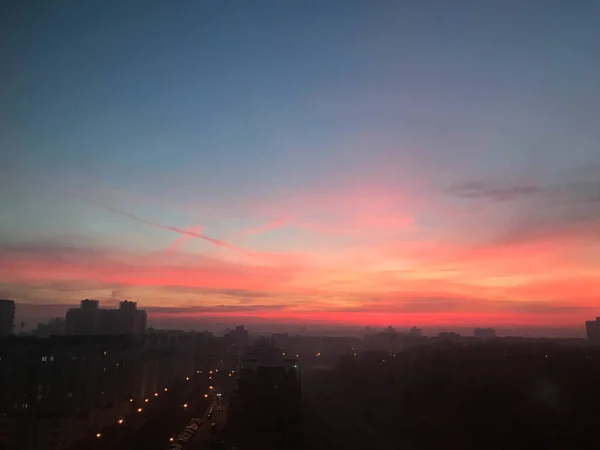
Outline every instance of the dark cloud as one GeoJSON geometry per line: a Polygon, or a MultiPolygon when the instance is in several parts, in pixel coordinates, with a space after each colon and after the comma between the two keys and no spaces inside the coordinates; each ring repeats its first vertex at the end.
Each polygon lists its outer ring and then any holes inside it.
{"type": "Polygon", "coordinates": [[[452,186],[449,190],[450,194],[459,198],[468,199],[489,200],[487,201],[498,202],[516,200],[525,197],[529,197],[536,194],[540,191],[539,187],[532,185],[497,186],[481,181],[471,181],[452,186]]]}
{"type": "Polygon", "coordinates": [[[487,302],[491,308],[509,312],[529,314],[546,314],[550,315],[557,314],[557,315],[584,312],[589,311],[590,317],[594,315],[594,311],[598,308],[593,308],[589,306],[576,305],[565,303],[536,302],[519,300],[521,301],[491,301],[487,302]]]}
{"type": "Polygon", "coordinates": [[[512,210],[510,222],[493,243],[498,244],[527,240],[542,235],[572,235],[600,237],[597,230],[600,219],[600,164],[590,164],[590,167],[583,167],[561,173],[553,179],[547,179],[545,183],[531,184],[494,183],[482,181],[470,181],[450,187],[447,192],[456,198],[491,204],[502,202],[519,200],[519,209],[512,210]]]}
{"type": "Polygon", "coordinates": [[[594,315],[596,308],[562,302],[536,301],[529,301],[491,300],[483,298],[468,297],[438,296],[428,297],[399,294],[397,298],[392,294],[388,294],[384,298],[370,297],[361,298],[362,304],[355,307],[349,307],[328,309],[328,311],[345,312],[406,313],[433,313],[476,312],[495,313],[557,315],[576,313],[587,313],[590,317],[594,315]]]}
{"type": "Polygon", "coordinates": [[[155,315],[164,315],[168,314],[185,315],[190,315],[208,313],[246,313],[250,314],[254,312],[267,311],[281,311],[287,309],[290,305],[282,304],[265,304],[243,305],[223,305],[205,306],[190,306],[162,307],[148,307],[144,308],[150,316],[155,315]]]}

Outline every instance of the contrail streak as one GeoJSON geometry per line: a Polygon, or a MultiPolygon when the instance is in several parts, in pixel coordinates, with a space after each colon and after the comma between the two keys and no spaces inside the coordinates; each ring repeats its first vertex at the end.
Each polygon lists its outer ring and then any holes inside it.
{"type": "MultiPolygon", "coordinates": [[[[167,250],[167,252],[174,252],[178,249],[189,240],[193,238],[193,236],[187,235],[184,235],[180,236],[174,241],[170,244],[167,250]]],[[[187,231],[190,231],[196,233],[201,233],[202,231],[202,227],[200,226],[195,226],[187,229],[187,231]]]]}
{"type": "Polygon", "coordinates": [[[123,216],[140,223],[160,229],[167,230],[184,235],[201,239],[212,243],[218,246],[231,249],[245,254],[250,255],[251,253],[245,250],[223,241],[198,233],[166,225],[143,219],[133,214],[116,209],[84,198],[77,197],[82,201],[106,210],[115,214],[123,216]]]}

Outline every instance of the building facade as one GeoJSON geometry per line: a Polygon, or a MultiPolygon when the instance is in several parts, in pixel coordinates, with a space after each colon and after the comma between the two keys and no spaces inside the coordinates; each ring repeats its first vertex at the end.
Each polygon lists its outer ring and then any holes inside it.
{"type": "Polygon", "coordinates": [[[101,309],[97,300],[86,299],[81,301],[80,308],[72,308],[67,311],[66,316],[65,331],[67,335],[139,335],[144,334],[146,329],[147,315],[145,311],[137,309],[137,302],[124,301],[120,302],[119,309],[101,309]]]}
{"type": "Polygon", "coordinates": [[[491,328],[475,328],[473,333],[474,337],[478,338],[479,339],[490,339],[495,338],[496,334],[496,333],[495,329],[491,328]]]}
{"type": "Polygon", "coordinates": [[[586,333],[588,341],[592,343],[600,343],[600,317],[598,317],[593,321],[586,321],[586,333]]]}
{"type": "Polygon", "coordinates": [[[13,300],[0,299],[0,336],[4,336],[9,335],[13,333],[14,323],[15,304],[13,300]]]}
{"type": "Polygon", "coordinates": [[[53,336],[49,338],[15,337],[0,339],[0,385],[11,389],[0,389],[0,448],[4,450],[65,450],[75,443],[93,437],[105,427],[115,424],[120,419],[137,414],[137,408],[144,407],[146,400],[193,373],[195,335],[190,333],[174,334],[166,332],[140,336],[126,335],[105,335],[53,336]]]}
{"type": "Polygon", "coordinates": [[[301,432],[301,371],[297,359],[283,357],[280,349],[265,346],[254,350],[243,358],[239,367],[238,390],[237,395],[230,404],[229,415],[237,446],[242,450],[267,449],[288,449],[299,448],[301,432]]]}

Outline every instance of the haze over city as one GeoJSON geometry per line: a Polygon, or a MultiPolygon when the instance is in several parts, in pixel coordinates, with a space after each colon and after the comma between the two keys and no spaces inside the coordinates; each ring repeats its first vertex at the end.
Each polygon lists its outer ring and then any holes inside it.
{"type": "Polygon", "coordinates": [[[236,324],[323,328],[386,326],[455,329],[481,326],[583,336],[585,320],[598,316],[600,289],[600,121],[599,2],[429,2],[373,2],[345,0],[316,2],[222,1],[193,2],[37,2],[36,7],[16,6],[5,12],[0,46],[9,70],[4,73],[0,149],[0,298],[15,299],[17,319],[29,326],[64,313],[85,298],[99,299],[104,306],[116,306],[117,300],[130,299],[145,307],[151,325],[236,324]]]}

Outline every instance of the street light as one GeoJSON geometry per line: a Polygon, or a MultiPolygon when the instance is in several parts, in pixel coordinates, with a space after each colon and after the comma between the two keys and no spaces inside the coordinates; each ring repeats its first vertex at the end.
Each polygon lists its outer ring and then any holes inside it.
{"type": "Polygon", "coordinates": [[[172,437],[170,437],[169,440],[171,442],[175,439],[172,437]]]}
{"type": "Polygon", "coordinates": [[[155,393],[154,396],[157,397],[158,395],[158,393],[155,393]]]}
{"type": "Polygon", "coordinates": [[[204,398],[208,398],[208,394],[204,394],[204,398]]]}
{"type": "Polygon", "coordinates": [[[142,408],[138,408],[137,411],[139,413],[141,413],[142,412],[142,408]]]}
{"type": "Polygon", "coordinates": [[[186,381],[189,381],[190,378],[188,377],[186,377],[186,381]]]}
{"type": "Polygon", "coordinates": [[[123,419],[119,419],[118,422],[118,424],[123,424],[124,420],[123,422],[123,419]]]}
{"type": "Polygon", "coordinates": [[[168,388],[165,388],[164,391],[167,392],[168,390],[168,388]]]}
{"type": "Polygon", "coordinates": [[[189,407],[188,406],[187,402],[186,404],[183,404],[184,409],[185,408],[189,407]]]}
{"type": "Polygon", "coordinates": [[[96,438],[99,438],[97,439],[101,438],[102,434],[101,433],[97,433],[96,436],[96,438]]]}
{"type": "Polygon", "coordinates": [[[147,402],[150,400],[147,398],[143,401],[147,402]]]}

